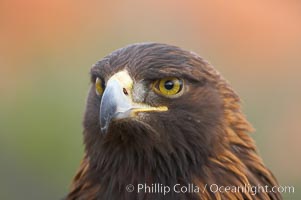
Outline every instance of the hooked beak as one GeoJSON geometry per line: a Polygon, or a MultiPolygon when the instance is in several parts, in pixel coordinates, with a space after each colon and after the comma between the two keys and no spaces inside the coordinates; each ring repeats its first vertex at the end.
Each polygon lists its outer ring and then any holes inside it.
{"type": "Polygon", "coordinates": [[[166,111],[169,109],[165,106],[153,107],[146,104],[133,102],[132,95],[132,91],[133,82],[132,80],[126,71],[121,71],[116,74],[109,79],[107,83],[106,88],[102,96],[100,108],[100,116],[101,132],[106,133],[110,125],[113,120],[118,120],[126,118],[135,117],[139,112],[162,111],[166,111]]]}

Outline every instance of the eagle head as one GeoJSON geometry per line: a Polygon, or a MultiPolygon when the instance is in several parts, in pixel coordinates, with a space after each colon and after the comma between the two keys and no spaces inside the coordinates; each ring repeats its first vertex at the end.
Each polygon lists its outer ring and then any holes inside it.
{"type": "MultiPolygon", "coordinates": [[[[91,68],[91,87],[89,92],[83,124],[84,130],[85,156],[78,173],[74,180],[69,199],[204,199],[226,199],[236,197],[242,199],[254,198],[248,193],[220,194],[214,193],[205,188],[202,193],[171,193],[165,196],[157,193],[140,193],[136,191],[130,193],[125,190],[125,185],[132,184],[146,183],[150,185],[156,183],[166,185],[171,187],[176,184],[194,184],[203,189],[206,184],[234,185],[238,186],[246,184],[278,185],[271,172],[263,164],[256,152],[254,142],[248,135],[252,128],[241,112],[239,97],[217,71],[207,62],[195,53],[170,45],[155,43],[142,43],[128,46],[115,51],[98,62],[91,68]]],[[[261,193],[256,196],[260,199],[273,197],[280,198],[279,193],[261,193]]]]}

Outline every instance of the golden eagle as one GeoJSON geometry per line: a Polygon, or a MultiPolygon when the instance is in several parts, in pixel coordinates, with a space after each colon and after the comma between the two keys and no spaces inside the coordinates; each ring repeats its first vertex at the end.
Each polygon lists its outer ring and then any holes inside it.
{"type": "Polygon", "coordinates": [[[156,43],[141,43],[131,45],[117,50],[105,57],[94,65],[91,70],[91,86],[88,96],[83,123],[84,131],[85,154],[79,169],[72,183],[71,189],[66,199],[71,200],[79,199],[88,200],[98,199],[111,200],[152,200],[169,199],[176,200],[222,199],[282,199],[280,193],[273,189],[279,185],[273,175],[265,166],[256,151],[255,144],[248,134],[253,131],[251,126],[241,112],[240,99],[227,82],[210,64],[196,54],[171,45],[156,43]],[[165,192],[166,187],[171,190],[165,192]]]}

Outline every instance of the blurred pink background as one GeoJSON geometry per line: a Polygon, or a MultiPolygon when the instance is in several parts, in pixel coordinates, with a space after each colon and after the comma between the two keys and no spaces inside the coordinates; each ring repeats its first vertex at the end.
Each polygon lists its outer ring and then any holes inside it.
{"type": "Polygon", "coordinates": [[[264,0],[242,1],[235,0],[223,1],[216,0],[200,1],[195,0],[181,1],[168,0],[164,1],[155,0],[151,1],[136,0],[114,1],[95,0],[87,1],[56,0],[50,1],[26,0],[1,0],[0,5],[0,132],[0,178],[0,199],[59,199],[67,193],[71,179],[77,168],[83,152],[81,130],[81,121],[87,92],[89,85],[89,69],[91,65],[112,51],[131,43],[151,41],[173,44],[195,52],[211,62],[229,81],[242,98],[244,111],[257,131],[252,136],[256,141],[260,153],[266,164],[278,178],[281,185],[295,185],[295,194],[284,194],[286,199],[300,199],[301,177],[301,134],[300,130],[301,96],[301,2],[295,0],[279,1],[264,0]]]}

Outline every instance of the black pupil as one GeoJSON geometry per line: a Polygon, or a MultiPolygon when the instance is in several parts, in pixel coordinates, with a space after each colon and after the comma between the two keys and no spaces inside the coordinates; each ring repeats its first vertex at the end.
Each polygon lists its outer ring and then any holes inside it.
{"type": "Polygon", "coordinates": [[[167,80],[164,84],[165,89],[169,90],[173,89],[174,85],[173,81],[169,80],[167,80]]]}

